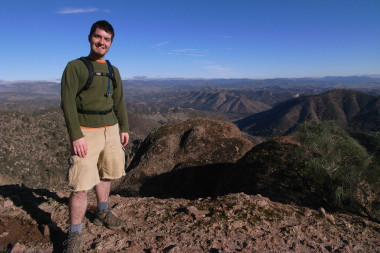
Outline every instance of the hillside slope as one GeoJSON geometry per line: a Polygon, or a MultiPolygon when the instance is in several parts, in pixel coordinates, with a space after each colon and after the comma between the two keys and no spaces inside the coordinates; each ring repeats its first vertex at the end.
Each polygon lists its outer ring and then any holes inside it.
{"type": "Polygon", "coordinates": [[[253,135],[262,136],[278,136],[290,133],[296,128],[297,124],[306,121],[320,122],[322,121],[335,120],[342,126],[347,129],[369,131],[376,131],[380,129],[380,97],[371,95],[362,92],[350,90],[334,90],[320,95],[309,96],[291,99],[282,103],[267,111],[255,114],[235,122],[239,128],[253,135]]]}
{"type": "Polygon", "coordinates": [[[39,187],[60,187],[64,181],[68,165],[67,160],[70,154],[69,147],[69,141],[67,132],[61,111],[57,108],[52,108],[35,115],[31,115],[15,112],[0,112],[0,137],[1,141],[0,146],[0,182],[5,183],[19,183],[23,182],[30,186],[39,187]]]}
{"type": "Polygon", "coordinates": [[[229,91],[219,90],[202,90],[183,92],[176,92],[152,94],[141,96],[136,96],[147,103],[164,106],[180,106],[186,108],[191,108],[203,111],[217,112],[222,113],[230,113],[244,115],[255,113],[267,110],[271,108],[269,105],[258,100],[250,99],[241,94],[236,95],[229,91]]]}

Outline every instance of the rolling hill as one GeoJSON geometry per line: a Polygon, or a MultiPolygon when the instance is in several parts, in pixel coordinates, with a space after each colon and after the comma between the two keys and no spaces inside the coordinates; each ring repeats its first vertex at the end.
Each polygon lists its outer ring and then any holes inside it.
{"type": "Polygon", "coordinates": [[[250,114],[259,112],[270,109],[270,106],[262,102],[249,99],[243,96],[235,95],[229,93],[225,91],[215,90],[213,91],[201,90],[187,92],[166,94],[161,94],[157,96],[150,96],[150,98],[141,98],[149,103],[164,106],[180,106],[186,108],[191,108],[204,111],[210,111],[223,113],[246,114],[250,114]]]}
{"type": "Polygon", "coordinates": [[[285,135],[291,132],[301,123],[307,121],[319,122],[324,121],[333,120],[346,129],[357,130],[378,131],[380,128],[380,97],[367,94],[359,91],[349,90],[333,90],[323,94],[294,98],[281,103],[269,110],[249,116],[235,122],[241,130],[245,131],[253,135],[262,136],[276,136],[285,135]]]}

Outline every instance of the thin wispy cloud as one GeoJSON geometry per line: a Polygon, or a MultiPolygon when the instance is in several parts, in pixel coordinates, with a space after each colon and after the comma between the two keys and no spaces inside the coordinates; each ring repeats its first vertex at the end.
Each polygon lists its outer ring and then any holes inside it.
{"type": "Polygon", "coordinates": [[[165,46],[170,43],[167,41],[163,41],[153,45],[153,47],[159,51],[160,51],[161,54],[168,55],[182,55],[198,57],[203,57],[209,55],[209,50],[203,49],[190,48],[174,49],[169,49],[166,47],[165,46]]]}
{"type": "Polygon", "coordinates": [[[182,53],[191,52],[198,51],[198,49],[176,49],[172,51],[175,52],[182,53]]]}
{"type": "Polygon", "coordinates": [[[164,42],[160,42],[154,45],[154,47],[158,48],[163,46],[169,43],[166,41],[162,41],[164,42]]]}
{"type": "MultiPolygon", "coordinates": [[[[94,12],[99,11],[97,10],[99,9],[90,7],[88,8],[73,8],[67,7],[69,8],[63,8],[57,11],[56,13],[61,14],[72,14],[85,13],[94,12]]],[[[109,12],[109,10],[105,10],[108,12],[109,12]]]]}
{"type": "Polygon", "coordinates": [[[193,56],[197,57],[208,56],[209,54],[209,50],[205,49],[190,48],[170,49],[166,47],[164,47],[170,43],[167,41],[161,41],[163,42],[158,42],[152,46],[162,54],[167,55],[182,55],[193,56]]]}
{"type": "Polygon", "coordinates": [[[220,65],[208,65],[203,68],[214,74],[222,74],[231,73],[231,69],[226,67],[224,67],[220,65]]]}
{"type": "Polygon", "coordinates": [[[209,54],[208,50],[204,50],[198,49],[186,48],[188,49],[178,49],[172,50],[172,54],[181,55],[186,55],[199,57],[206,56],[209,54]]]}

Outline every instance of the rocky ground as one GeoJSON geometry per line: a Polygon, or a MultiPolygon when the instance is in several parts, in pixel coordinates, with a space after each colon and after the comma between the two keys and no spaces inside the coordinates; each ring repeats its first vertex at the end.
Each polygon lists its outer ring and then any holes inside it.
{"type": "MultiPolygon", "coordinates": [[[[205,252],[371,252],[380,252],[380,225],[361,217],[340,213],[328,213],[322,208],[315,210],[294,205],[288,205],[272,201],[260,195],[230,194],[215,198],[205,198],[193,200],[172,198],[168,199],[127,197],[113,195],[110,200],[114,213],[126,221],[126,225],[120,230],[114,231],[94,225],[91,221],[96,202],[93,193],[90,193],[89,207],[84,222],[84,252],[160,252],[164,253],[205,252]]],[[[68,226],[67,221],[68,211],[66,206],[68,193],[29,188],[22,185],[2,185],[0,189],[0,252],[61,252],[68,226]]]]}

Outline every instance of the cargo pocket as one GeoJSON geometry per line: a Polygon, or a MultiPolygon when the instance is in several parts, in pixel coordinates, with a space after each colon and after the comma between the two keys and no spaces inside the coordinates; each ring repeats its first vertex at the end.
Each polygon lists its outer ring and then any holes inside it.
{"type": "Polygon", "coordinates": [[[126,157],[126,151],[124,146],[122,145],[121,144],[122,148],[122,158],[124,171],[125,171],[126,157]]]}
{"type": "Polygon", "coordinates": [[[69,165],[69,168],[67,174],[67,178],[70,189],[74,190],[77,188],[78,182],[78,166],[80,162],[80,157],[76,155],[74,155],[70,157],[68,161],[69,165]]]}

